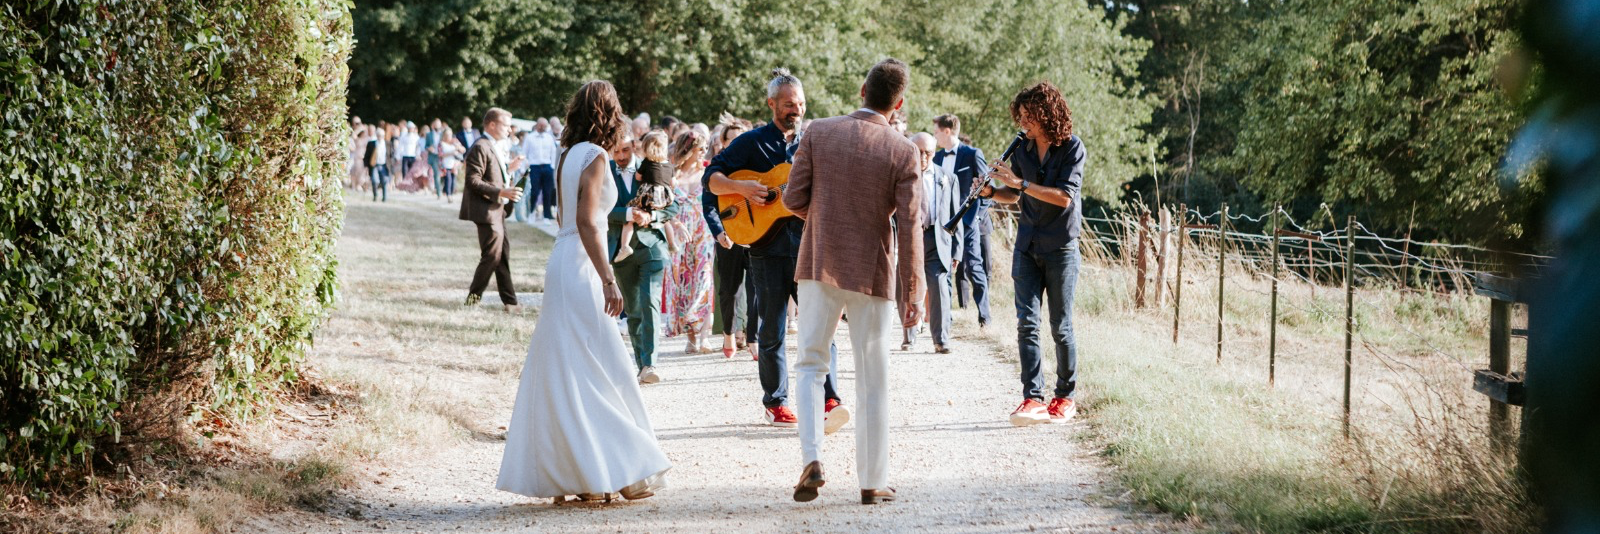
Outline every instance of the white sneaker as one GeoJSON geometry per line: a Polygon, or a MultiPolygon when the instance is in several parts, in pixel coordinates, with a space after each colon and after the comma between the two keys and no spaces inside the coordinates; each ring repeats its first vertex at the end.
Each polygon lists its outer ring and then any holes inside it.
{"type": "Polygon", "coordinates": [[[653,366],[647,366],[640,370],[639,377],[638,376],[640,384],[652,384],[660,382],[661,378],[656,372],[653,366]]]}

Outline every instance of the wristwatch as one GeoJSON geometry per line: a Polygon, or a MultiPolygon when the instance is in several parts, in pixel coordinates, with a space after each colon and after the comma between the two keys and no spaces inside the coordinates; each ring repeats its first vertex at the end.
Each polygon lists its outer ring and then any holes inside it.
{"type": "Polygon", "coordinates": [[[1018,189],[1019,193],[1024,192],[1030,187],[1030,183],[1026,181],[1021,181],[1018,189]]]}

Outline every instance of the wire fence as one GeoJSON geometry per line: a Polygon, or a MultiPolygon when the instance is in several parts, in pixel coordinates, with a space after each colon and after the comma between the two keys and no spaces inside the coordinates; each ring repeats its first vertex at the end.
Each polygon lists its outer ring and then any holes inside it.
{"type": "MultiPolygon", "coordinates": [[[[1307,347],[1279,354],[1279,329],[1287,316],[1341,319],[1343,374],[1339,388],[1344,432],[1348,437],[1357,355],[1392,374],[1426,375],[1416,357],[1432,358],[1457,377],[1485,374],[1473,366],[1475,349],[1461,345],[1462,332],[1430,330],[1426,317],[1399,316],[1407,307],[1404,295],[1424,293],[1458,302],[1471,299],[1483,282],[1516,273],[1536,272],[1553,258],[1543,255],[1381,235],[1350,216],[1339,222],[1326,207],[1314,217],[1301,222],[1280,207],[1263,214],[1231,213],[1226,205],[1209,214],[1180,205],[1151,211],[1141,206],[1119,214],[1084,218],[1080,245],[1085,261],[1122,267],[1131,274],[1132,308],[1172,310],[1172,342],[1177,343],[1186,326],[1204,320],[1215,323],[1216,362],[1221,363],[1229,351],[1228,309],[1266,302],[1267,384],[1275,384],[1279,357],[1298,358],[1311,354],[1307,347]],[[1197,316],[1195,300],[1216,307],[1197,316]],[[1286,298],[1280,289],[1292,284],[1296,295],[1286,298]],[[1401,357],[1395,347],[1403,347],[1407,357],[1401,357]]],[[[1488,351],[1491,374],[1512,376],[1506,357],[1512,301],[1491,298],[1490,347],[1488,351]]],[[[1490,432],[1508,436],[1504,398],[1491,393],[1490,432]]],[[[994,217],[1004,236],[1013,236],[1018,214],[1016,207],[999,207],[994,217]]],[[[1389,396],[1409,401],[1409,393],[1389,396]]]]}

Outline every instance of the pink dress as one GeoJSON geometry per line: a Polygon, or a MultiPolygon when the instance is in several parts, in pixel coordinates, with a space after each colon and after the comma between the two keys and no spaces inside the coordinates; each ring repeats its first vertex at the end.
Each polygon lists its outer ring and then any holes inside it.
{"type": "Polygon", "coordinates": [[[703,217],[700,200],[702,189],[697,175],[696,179],[688,180],[689,186],[676,188],[674,201],[678,204],[678,213],[673,220],[687,231],[680,250],[674,255],[663,279],[663,302],[664,336],[671,337],[688,332],[704,333],[708,331],[713,309],[713,266],[715,241],[710,234],[703,217]]]}

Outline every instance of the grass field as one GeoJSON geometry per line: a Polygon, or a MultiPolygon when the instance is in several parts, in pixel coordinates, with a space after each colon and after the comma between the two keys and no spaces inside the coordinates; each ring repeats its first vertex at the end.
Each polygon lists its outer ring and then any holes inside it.
{"type": "MultiPolygon", "coordinates": [[[[1511,459],[1493,453],[1486,438],[1486,398],[1471,391],[1472,369],[1487,367],[1488,299],[1371,286],[1356,290],[1350,438],[1344,437],[1342,424],[1345,296],[1342,287],[1318,287],[1298,281],[1281,283],[1275,384],[1268,385],[1269,279],[1232,265],[1226,281],[1221,362],[1217,360],[1216,250],[1191,245],[1185,269],[1178,342],[1174,343],[1171,291],[1164,305],[1133,309],[1133,269],[1099,250],[1088,251],[1076,291],[1075,330],[1079,344],[1080,400],[1098,443],[1139,500],[1161,510],[1197,520],[1222,530],[1273,531],[1530,531],[1538,513],[1517,481],[1511,459]]],[[[998,230],[991,284],[995,321],[986,332],[978,333],[972,312],[957,314],[963,333],[989,338],[1001,358],[1016,359],[1014,312],[1006,231],[998,230]]],[[[1521,342],[1512,349],[1520,359],[1521,342]]]]}

